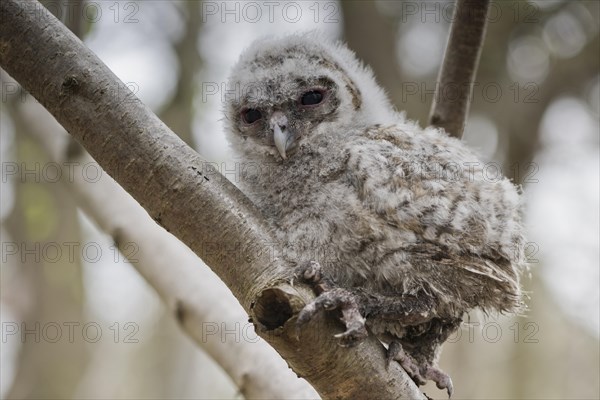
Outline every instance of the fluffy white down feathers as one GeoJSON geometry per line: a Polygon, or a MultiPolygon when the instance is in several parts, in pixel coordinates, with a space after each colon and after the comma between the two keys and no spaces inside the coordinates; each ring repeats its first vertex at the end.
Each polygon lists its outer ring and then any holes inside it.
{"type": "MultiPolygon", "coordinates": [[[[478,307],[486,311],[515,312],[522,308],[519,274],[524,265],[524,240],[520,218],[520,197],[514,185],[505,178],[488,176],[481,161],[461,142],[434,128],[423,129],[396,112],[368,69],[342,44],[332,42],[315,33],[260,39],[244,52],[232,72],[228,87],[232,91],[226,103],[227,136],[240,162],[253,167],[244,169],[240,186],[271,223],[287,260],[298,265],[310,260],[318,261],[326,274],[336,285],[377,301],[377,307],[364,303],[363,311],[374,332],[382,335],[390,334],[409,348],[428,345],[420,342],[424,332],[446,326],[456,329],[456,323],[468,310],[478,307]],[[428,306],[419,322],[391,318],[399,304],[410,297],[428,306]],[[274,141],[274,127],[288,140],[285,157],[274,141]]],[[[438,352],[412,350],[411,355],[430,364],[438,352]]],[[[437,348],[446,337],[431,340],[431,348],[437,348]]]]}

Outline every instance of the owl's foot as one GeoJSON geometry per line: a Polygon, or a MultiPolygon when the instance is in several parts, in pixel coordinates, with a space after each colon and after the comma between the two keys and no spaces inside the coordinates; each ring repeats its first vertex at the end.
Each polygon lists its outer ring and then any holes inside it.
{"type": "Polygon", "coordinates": [[[296,324],[297,332],[318,313],[324,310],[332,310],[336,309],[340,310],[342,315],[340,319],[346,327],[346,331],[334,336],[340,340],[340,345],[346,347],[353,346],[368,336],[365,326],[365,319],[360,313],[357,299],[354,294],[344,289],[336,287],[322,276],[320,264],[314,262],[310,262],[298,269],[296,276],[308,283],[312,285],[318,296],[313,302],[305,306],[299,314],[296,324]]]}
{"type": "Polygon", "coordinates": [[[295,272],[294,276],[302,281],[311,285],[317,294],[321,294],[325,291],[333,289],[333,284],[323,277],[321,267],[319,263],[315,261],[310,261],[297,268],[295,272]]]}
{"type": "Polygon", "coordinates": [[[404,351],[401,344],[396,341],[392,341],[389,346],[387,356],[388,365],[394,360],[399,362],[403,368],[418,386],[425,385],[426,381],[429,380],[435,382],[438,389],[447,389],[449,399],[452,395],[453,391],[453,384],[451,378],[445,373],[435,366],[428,363],[421,365],[410,355],[404,351]]]}

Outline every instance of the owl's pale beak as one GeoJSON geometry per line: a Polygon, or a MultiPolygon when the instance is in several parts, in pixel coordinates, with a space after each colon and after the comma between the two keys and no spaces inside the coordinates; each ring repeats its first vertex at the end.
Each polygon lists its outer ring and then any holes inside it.
{"type": "Polygon", "coordinates": [[[275,146],[283,159],[287,159],[286,152],[292,147],[294,140],[294,136],[291,132],[288,127],[288,121],[286,116],[280,111],[275,111],[271,117],[270,122],[270,126],[273,132],[273,137],[275,146]]]}

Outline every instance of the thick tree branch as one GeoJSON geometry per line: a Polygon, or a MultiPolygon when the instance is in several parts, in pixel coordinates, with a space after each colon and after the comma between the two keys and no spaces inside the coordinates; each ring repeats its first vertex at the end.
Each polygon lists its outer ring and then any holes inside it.
{"type": "Polygon", "coordinates": [[[16,111],[23,121],[28,121],[28,132],[42,144],[52,161],[63,168],[64,187],[91,219],[105,232],[111,236],[125,257],[132,255],[128,260],[158,293],[186,333],[216,361],[230,377],[247,399],[265,398],[292,399],[316,398],[317,394],[306,382],[298,379],[287,367],[284,361],[263,341],[250,334],[247,329],[247,314],[240,306],[223,283],[180,241],[153,222],[136,201],[105,173],[97,180],[85,179],[85,169],[100,170],[92,158],[84,151],[79,150],[56,122],[48,120],[49,114],[40,118],[41,106],[27,102],[16,111]],[[189,310],[182,319],[182,307],[189,310]],[[165,277],[165,264],[169,273],[165,277]]]}
{"type": "Polygon", "coordinates": [[[438,79],[429,119],[430,124],[444,129],[450,135],[458,138],[462,137],[466,118],[469,110],[471,96],[487,25],[487,16],[490,0],[457,0],[455,7],[450,33],[438,79]]]}
{"type": "MultiPolygon", "coordinates": [[[[0,7],[2,18],[0,25],[0,65],[34,96],[147,211],[153,219],[185,243],[211,267],[230,289],[257,325],[257,332],[279,352],[296,372],[307,379],[324,398],[424,399],[422,395],[396,362],[386,369],[383,346],[373,337],[350,349],[337,346],[332,336],[344,329],[331,318],[322,316],[309,323],[298,341],[294,334],[294,314],[314,296],[307,288],[288,285],[289,269],[276,255],[278,247],[264,219],[247,198],[220,174],[212,172],[198,155],[174,134],[145,106],[126,87],[100,60],[38,3],[33,1],[1,0],[0,7]]],[[[183,320],[193,311],[194,304],[182,304],[179,311],[183,320]]],[[[164,279],[186,279],[170,276],[169,269],[164,270],[164,279]]]]}

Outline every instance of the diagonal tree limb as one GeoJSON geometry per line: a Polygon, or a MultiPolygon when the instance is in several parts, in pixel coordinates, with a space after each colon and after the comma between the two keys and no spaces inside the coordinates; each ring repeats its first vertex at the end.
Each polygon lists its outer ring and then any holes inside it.
{"type": "Polygon", "coordinates": [[[16,110],[21,120],[27,121],[29,134],[40,142],[54,163],[63,169],[63,186],[82,209],[101,229],[112,237],[121,252],[144,278],[155,289],[174,316],[180,315],[179,310],[183,307],[190,311],[179,321],[184,331],[220,365],[247,399],[263,398],[296,399],[317,398],[317,394],[306,382],[297,378],[287,367],[284,361],[263,341],[249,334],[247,315],[224,284],[182,243],[151,220],[148,215],[112,178],[103,173],[98,180],[85,179],[87,168],[95,171],[102,170],[85,151],[74,151],[73,144],[60,125],[47,119],[53,118],[43,111],[39,105],[25,102],[16,110]],[[168,267],[169,276],[165,277],[165,266],[168,267]]]}
{"type": "Polygon", "coordinates": [[[431,125],[442,128],[450,135],[458,138],[462,137],[466,119],[470,106],[471,96],[487,25],[487,13],[489,8],[490,0],[457,0],[456,2],[448,41],[443,59],[443,63],[438,76],[437,83],[429,119],[431,125]]]}
{"type": "MultiPolygon", "coordinates": [[[[198,155],[177,137],[144,105],[125,86],[98,58],[36,1],[2,0],[0,4],[0,65],[40,102],[89,152],[110,175],[143,206],[153,219],[181,240],[206,262],[225,283],[255,322],[257,332],[283,356],[296,373],[306,378],[324,398],[424,399],[422,395],[400,366],[394,363],[386,370],[383,346],[373,337],[350,349],[337,346],[332,336],[343,328],[331,318],[320,316],[306,326],[298,341],[294,333],[295,314],[314,296],[307,287],[295,287],[286,282],[290,270],[275,254],[278,247],[266,223],[258,211],[244,195],[218,173],[207,174],[206,165],[198,155]]],[[[181,320],[193,310],[194,304],[183,304],[177,309],[181,320]]],[[[164,279],[180,279],[169,275],[169,269],[164,270],[164,279]]]]}

